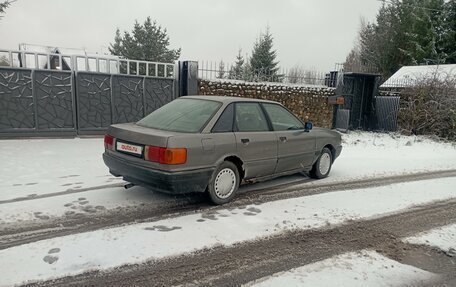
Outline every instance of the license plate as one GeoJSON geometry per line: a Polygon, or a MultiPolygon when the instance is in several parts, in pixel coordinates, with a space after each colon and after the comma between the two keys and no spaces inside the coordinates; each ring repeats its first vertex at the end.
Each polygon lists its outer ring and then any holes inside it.
{"type": "Polygon", "coordinates": [[[125,143],[117,141],[116,145],[116,149],[119,151],[136,155],[141,156],[142,154],[143,147],[141,146],[125,143]]]}

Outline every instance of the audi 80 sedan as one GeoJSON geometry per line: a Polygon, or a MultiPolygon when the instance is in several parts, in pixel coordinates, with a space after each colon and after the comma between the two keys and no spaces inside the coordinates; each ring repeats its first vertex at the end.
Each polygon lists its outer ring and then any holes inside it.
{"type": "Polygon", "coordinates": [[[163,106],[136,123],[115,124],[110,126],[104,139],[105,149],[103,156],[104,161],[113,176],[122,176],[125,181],[157,191],[169,193],[207,192],[211,201],[216,204],[223,204],[232,200],[241,183],[260,181],[280,176],[306,171],[311,177],[319,179],[327,177],[334,161],[341,152],[341,137],[338,132],[320,128],[312,128],[312,123],[302,121],[281,104],[272,101],[234,97],[208,96],[186,96],[177,99],[163,106]]]}

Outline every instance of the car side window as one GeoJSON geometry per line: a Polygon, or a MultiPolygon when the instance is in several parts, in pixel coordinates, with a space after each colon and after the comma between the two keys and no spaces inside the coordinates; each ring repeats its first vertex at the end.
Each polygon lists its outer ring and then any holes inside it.
{"type": "Polygon", "coordinates": [[[235,114],[235,126],[237,131],[242,132],[269,131],[268,123],[261,107],[258,103],[244,103],[240,102],[235,105],[236,109],[235,114]]]}
{"type": "Polygon", "coordinates": [[[303,129],[304,127],[303,123],[295,116],[286,109],[280,105],[274,104],[263,104],[263,108],[264,107],[271,121],[274,131],[279,131],[292,130],[303,129]]]}
{"type": "Polygon", "coordinates": [[[231,104],[229,105],[228,105],[220,116],[216,123],[212,129],[212,132],[215,133],[232,132],[233,130],[234,107],[234,106],[235,105],[231,104]]]}

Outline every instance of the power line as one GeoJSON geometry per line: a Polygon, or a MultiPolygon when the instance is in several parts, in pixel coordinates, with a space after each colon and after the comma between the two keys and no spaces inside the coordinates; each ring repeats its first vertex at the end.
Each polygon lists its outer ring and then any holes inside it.
{"type": "MultiPolygon", "coordinates": [[[[440,9],[435,9],[422,6],[421,6],[410,4],[403,3],[401,4],[407,6],[421,9],[431,11],[440,12],[444,12],[444,10],[440,9]]],[[[389,0],[376,0],[376,1],[384,3],[395,4],[395,3],[389,0]]]]}

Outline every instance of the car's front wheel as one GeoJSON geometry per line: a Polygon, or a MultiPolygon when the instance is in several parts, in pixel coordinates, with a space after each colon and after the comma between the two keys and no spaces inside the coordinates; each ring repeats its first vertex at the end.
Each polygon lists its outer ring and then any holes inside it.
{"type": "Polygon", "coordinates": [[[210,181],[207,189],[209,194],[210,200],[215,204],[219,205],[224,204],[232,200],[238,190],[240,178],[238,169],[234,163],[228,161],[224,161],[223,163],[219,165],[213,174],[210,181]]]}
{"type": "Polygon", "coordinates": [[[323,148],[323,149],[318,159],[313,166],[311,172],[310,170],[310,175],[312,178],[321,179],[326,177],[329,175],[332,165],[332,155],[331,151],[327,148],[323,148]]]}

